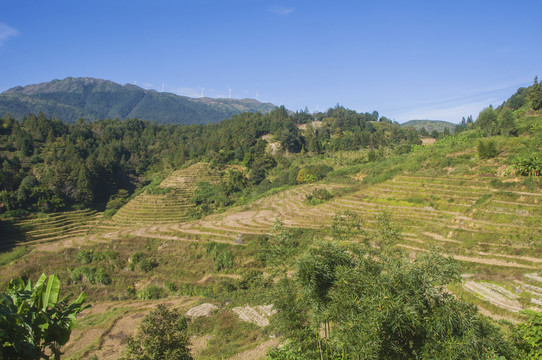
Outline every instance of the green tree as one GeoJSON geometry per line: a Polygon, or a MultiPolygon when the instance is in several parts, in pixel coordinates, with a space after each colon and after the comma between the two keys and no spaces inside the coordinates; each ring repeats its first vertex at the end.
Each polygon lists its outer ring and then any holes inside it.
{"type": "Polygon", "coordinates": [[[77,200],[85,206],[90,206],[93,201],[93,195],[91,181],[89,172],[85,164],[82,164],[79,170],[77,184],[77,200]]]}
{"type": "Polygon", "coordinates": [[[529,95],[529,97],[531,101],[532,109],[534,110],[538,110],[542,109],[542,84],[538,82],[538,78],[536,76],[534,82],[534,83],[530,90],[529,95]]]}
{"type": "Polygon", "coordinates": [[[0,293],[0,359],[59,359],[61,354],[60,347],[66,344],[75,325],[77,314],[86,308],[82,305],[86,297],[84,292],[71,304],[67,304],[67,297],[59,301],[60,287],[60,279],[55,275],[50,275],[48,279],[44,273],[32,288],[30,280],[26,285],[22,279],[11,280],[8,285],[5,293],[0,293]]]}
{"type": "Polygon", "coordinates": [[[480,159],[490,159],[495,157],[499,155],[499,151],[496,144],[494,140],[490,140],[486,141],[479,140],[477,145],[477,149],[478,153],[480,159]]]}
{"type": "Polygon", "coordinates": [[[136,336],[128,339],[127,344],[127,350],[125,356],[125,360],[152,360],[156,359],[171,360],[191,360],[192,358],[188,349],[189,343],[189,337],[187,331],[187,319],[175,310],[169,310],[163,305],[158,305],[157,309],[145,316],[140,325],[136,336]]]}
{"type": "Polygon", "coordinates": [[[489,135],[494,135],[498,134],[498,125],[497,114],[495,110],[491,106],[481,111],[475,124],[480,129],[481,129],[484,134],[489,135]]]}
{"type": "Polygon", "coordinates": [[[501,356],[507,359],[517,359],[517,351],[505,338],[499,328],[491,323],[489,319],[479,314],[476,308],[449,293],[444,286],[461,280],[459,265],[454,259],[441,256],[433,252],[419,254],[412,262],[407,254],[393,245],[398,238],[398,232],[392,225],[388,216],[384,215],[379,218],[379,228],[370,235],[370,241],[358,243],[321,242],[298,260],[294,279],[283,279],[280,284],[281,290],[276,292],[277,325],[291,340],[284,348],[270,351],[269,359],[493,359],[501,356]],[[288,328],[285,317],[295,314],[295,320],[288,328]]]}

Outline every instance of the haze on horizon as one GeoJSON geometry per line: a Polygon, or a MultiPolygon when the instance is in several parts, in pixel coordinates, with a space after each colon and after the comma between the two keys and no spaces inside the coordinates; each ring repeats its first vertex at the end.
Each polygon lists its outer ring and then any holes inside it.
{"type": "Polygon", "coordinates": [[[495,1],[415,2],[387,1],[365,3],[350,0],[333,3],[326,1],[303,2],[294,0],[184,1],[107,1],[79,2],[65,1],[33,2],[26,0],[4,4],[0,19],[0,90],[69,77],[95,77],[188,96],[228,97],[241,98],[256,98],[295,110],[324,110],[337,104],[363,112],[376,110],[382,115],[400,122],[412,119],[437,119],[458,123],[463,116],[475,115],[490,104],[499,105],[519,87],[531,85],[535,75],[542,76],[542,50],[539,46],[541,2],[532,0],[515,2],[495,1]]]}

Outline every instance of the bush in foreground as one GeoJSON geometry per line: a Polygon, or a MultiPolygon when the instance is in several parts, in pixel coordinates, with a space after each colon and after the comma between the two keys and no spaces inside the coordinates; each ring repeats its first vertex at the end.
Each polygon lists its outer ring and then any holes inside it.
{"type": "Polygon", "coordinates": [[[187,333],[187,319],[175,310],[169,310],[163,305],[159,305],[156,310],[150,312],[143,320],[138,329],[137,335],[128,339],[127,344],[127,350],[125,356],[125,360],[149,360],[153,359],[172,360],[193,360],[188,348],[189,344],[189,337],[187,333]]]}

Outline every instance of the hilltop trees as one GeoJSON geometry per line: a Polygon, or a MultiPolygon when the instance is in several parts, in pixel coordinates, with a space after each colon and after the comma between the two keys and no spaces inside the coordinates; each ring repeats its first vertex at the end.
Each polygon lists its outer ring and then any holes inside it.
{"type": "Polygon", "coordinates": [[[538,81],[538,77],[535,77],[534,83],[531,90],[529,95],[532,105],[533,110],[538,110],[542,109],[542,85],[538,81]]]}
{"type": "Polygon", "coordinates": [[[308,150],[311,154],[387,146],[395,147],[419,142],[417,133],[387,121],[377,122],[378,114],[360,113],[338,106],[324,113],[310,114],[306,111],[290,114],[283,106],[266,114],[256,113],[242,113],[222,122],[208,125],[160,125],[136,119],[118,120],[107,119],[90,123],[80,119],[74,124],[64,124],[56,119],[48,119],[43,113],[26,115],[20,122],[7,115],[0,121],[0,149],[4,150],[0,158],[0,201],[8,211],[57,211],[66,206],[85,207],[105,204],[120,191],[131,192],[142,183],[143,176],[180,167],[188,161],[209,161],[211,166],[219,168],[231,163],[246,165],[251,186],[257,186],[266,179],[270,169],[277,167],[277,157],[284,156],[283,152],[296,153],[308,150]],[[266,152],[267,141],[261,138],[265,135],[281,144],[282,153],[270,155],[266,152]],[[314,128],[309,122],[321,119],[320,127],[314,128]],[[298,128],[299,123],[307,123],[307,130],[303,131],[298,128]]]}

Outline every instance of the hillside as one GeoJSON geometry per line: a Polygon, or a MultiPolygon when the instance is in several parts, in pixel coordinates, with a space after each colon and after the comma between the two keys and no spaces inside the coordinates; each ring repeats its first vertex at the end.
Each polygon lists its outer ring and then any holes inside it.
{"type": "Polygon", "coordinates": [[[429,133],[434,132],[432,131],[443,132],[447,128],[452,133],[456,125],[452,123],[440,120],[411,120],[401,124],[401,126],[406,127],[410,126],[419,131],[423,128],[429,133]]]}
{"type": "Polygon", "coordinates": [[[267,359],[398,358],[488,358],[523,359],[528,350],[518,338],[526,328],[515,326],[530,319],[525,310],[542,311],[542,164],[539,159],[542,143],[542,111],[534,103],[538,84],[523,92],[520,105],[484,109],[476,121],[458,125],[453,135],[443,136],[430,145],[422,146],[417,131],[338,107],[329,111],[317,128],[307,125],[302,133],[296,125],[300,116],[314,123],[309,114],[288,114],[283,107],[268,114],[245,114],[206,127],[163,127],[135,121],[77,124],[49,132],[35,127],[36,119],[19,124],[4,118],[2,179],[19,179],[20,185],[3,192],[1,200],[11,207],[0,222],[11,226],[5,253],[0,254],[0,285],[19,275],[34,280],[43,272],[59,274],[64,290],[76,293],[84,289],[92,307],[84,312],[64,350],[67,359],[117,359],[147,313],[161,304],[186,314],[191,353],[197,359],[258,359],[266,355],[266,348],[280,346],[267,355],[267,359]],[[44,214],[43,202],[50,190],[50,206],[61,196],[76,208],[87,190],[92,190],[93,176],[108,169],[119,191],[109,194],[105,212],[75,210],[44,214]],[[39,160],[53,168],[66,152],[78,159],[63,172],[74,181],[54,189],[61,181],[48,174],[39,160]],[[153,180],[129,195],[122,178],[136,176],[127,169],[141,167],[147,160],[155,165],[136,171],[137,177],[154,176],[153,180]],[[263,137],[291,150],[267,154],[263,137]],[[34,139],[34,147],[24,155],[17,147],[25,137],[34,139]],[[198,148],[173,147],[180,140],[198,148]]]}
{"type": "Polygon", "coordinates": [[[10,114],[16,118],[20,118],[29,113],[37,113],[41,111],[50,116],[55,116],[63,122],[74,123],[80,118],[90,121],[109,118],[114,119],[136,118],[157,122],[161,124],[204,124],[217,122],[243,112],[268,112],[275,107],[271,104],[249,99],[229,99],[191,98],[168,93],[161,93],[154,90],[146,90],[132,84],[120,85],[111,81],[92,78],[69,78],[61,80],[54,80],[49,82],[12,88],[0,94],[0,116],[10,114]]]}

